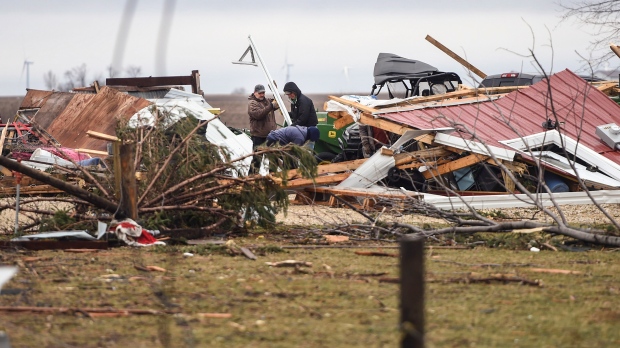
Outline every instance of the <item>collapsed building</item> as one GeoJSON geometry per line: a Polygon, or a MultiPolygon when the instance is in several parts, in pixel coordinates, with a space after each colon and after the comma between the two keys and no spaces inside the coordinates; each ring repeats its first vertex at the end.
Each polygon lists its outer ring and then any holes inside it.
{"type": "MultiPolygon", "coordinates": [[[[556,193],[590,190],[614,190],[620,187],[620,155],[616,149],[620,139],[620,108],[608,95],[618,91],[618,84],[613,81],[590,83],[566,69],[530,86],[483,88],[468,88],[456,83],[448,89],[426,93],[387,100],[351,96],[331,97],[324,107],[329,129],[339,132],[351,126],[366,127],[389,134],[392,141],[375,148],[370,157],[319,165],[317,178],[301,178],[294,169],[282,185],[298,193],[297,202],[316,202],[324,198],[331,204],[336,204],[332,196],[357,197],[368,208],[377,197],[392,199],[419,198],[439,203],[439,196],[491,196],[523,193],[521,188],[533,193],[556,193]]],[[[189,76],[158,78],[109,79],[107,85],[78,88],[71,92],[29,90],[22,102],[15,121],[4,128],[3,153],[41,170],[46,170],[55,165],[102,165],[96,158],[104,159],[110,154],[109,143],[113,139],[119,119],[138,127],[153,121],[153,106],[181,118],[189,113],[201,120],[212,120],[220,111],[208,104],[202,95],[198,71],[189,76]],[[192,85],[191,94],[178,85],[192,85]]],[[[217,119],[209,123],[205,135],[209,142],[226,147],[239,158],[252,152],[251,140],[246,134],[232,131],[217,119]]],[[[11,194],[10,171],[3,170],[6,180],[4,194],[11,194]]],[[[24,189],[37,193],[44,186],[31,184],[24,189]]],[[[249,166],[250,156],[239,165],[249,166]]],[[[46,192],[58,192],[46,186],[46,192]]]]}

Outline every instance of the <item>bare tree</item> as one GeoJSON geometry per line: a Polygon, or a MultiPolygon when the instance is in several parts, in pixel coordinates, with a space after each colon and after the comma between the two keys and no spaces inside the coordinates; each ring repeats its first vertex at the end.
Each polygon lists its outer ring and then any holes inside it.
{"type": "Polygon", "coordinates": [[[44,82],[47,89],[52,90],[56,89],[58,85],[58,81],[56,76],[51,70],[44,74],[44,82]]]}
{"type": "Polygon", "coordinates": [[[111,65],[107,67],[108,75],[109,78],[113,78],[118,76],[119,74],[119,72],[111,65]]]}
{"type": "Polygon", "coordinates": [[[591,49],[596,50],[603,50],[604,53],[598,61],[599,64],[616,56],[607,49],[610,42],[618,41],[620,38],[620,1],[614,0],[583,0],[585,1],[574,2],[562,1],[560,5],[564,11],[563,20],[574,18],[585,25],[592,26],[594,30],[593,35],[593,39],[591,42],[591,49]]]}
{"type": "Polygon", "coordinates": [[[134,66],[132,65],[126,68],[126,72],[129,77],[136,77],[140,76],[141,72],[141,67],[139,66],[134,66]]]}

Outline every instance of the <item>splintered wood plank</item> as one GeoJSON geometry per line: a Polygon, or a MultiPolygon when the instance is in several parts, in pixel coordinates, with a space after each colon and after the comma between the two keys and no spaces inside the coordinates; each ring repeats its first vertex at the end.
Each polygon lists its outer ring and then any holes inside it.
{"type": "Polygon", "coordinates": [[[6,137],[6,136],[8,129],[8,122],[3,129],[1,134],[0,137],[0,156],[2,153],[3,149],[6,137]]]}
{"type": "Polygon", "coordinates": [[[328,98],[344,105],[350,106],[362,111],[366,113],[370,113],[371,114],[376,111],[377,111],[377,109],[358,103],[357,102],[338,97],[332,96],[328,96],[328,98]]]}
{"type": "Polygon", "coordinates": [[[487,77],[487,75],[467,61],[451,50],[439,42],[429,35],[427,35],[425,39],[432,44],[452,58],[477,75],[483,79],[487,77]]]}
{"type": "MultiPolygon", "coordinates": [[[[354,170],[358,168],[368,159],[367,158],[350,161],[341,162],[325,164],[317,166],[317,174],[319,175],[327,173],[337,173],[346,171],[350,170],[354,170]]],[[[294,178],[299,175],[298,171],[295,169],[288,171],[289,179],[294,178]]]]}
{"type": "Polygon", "coordinates": [[[428,160],[428,159],[435,160],[442,157],[452,154],[452,152],[446,149],[442,146],[439,147],[429,148],[412,152],[407,152],[398,154],[394,156],[396,166],[407,164],[421,159],[428,160]]]}
{"type": "Polygon", "coordinates": [[[353,123],[354,123],[354,121],[353,116],[347,113],[346,115],[334,121],[333,125],[335,129],[341,129],[353,123]]]}
{"type": "Polygon", "coordinates": [[[486,88],[464,89],[439,95],[435,95],[420,97],[416,97],[408,99],[395,103],[384,104],[376,107],[382,112],[388,111],[387,109],[398,107],[404,107],[423,104],[426,103],[441,101],[451,99],[458,99],[462,101],[466,101],[465,97],[478,97],[478,100],[482,101],[487,99],[482,99],[477,96],[480,96],[490,94],[503,94],[518,90],[529,88],[529,86],[504,86],[502,87],[490,87],[486,88]]]}
{"type": "Polygon", "coordinates": [[[610,95],[613,90],[618,84],[618,82],[616,82],[612,81],[607,83],[601,84],[595,87],[599,90],[608,95],[610,95]]]}
{"type": "Polygon", "coordinates": [[[111,142],[120,141],[120,139],[114,135],[110,135],[103,133],[90,130],[86,132],[88,136],[97,139],[109,141],[111,142]]]}
{"type": "Polygon", "coordinates": [[[84,153],[97,155],[102,156],[109,156],[109,153],[106,151],[93,150],[91,149],[77,148],[79,149],[74,149],[79,153],[84,153]]]}
{"type": "Polygon", "coordinates": [[[422,173],[425,179],[430,179],[434,177],[438,176],[460,169],[467,167],[472,165],[486,160],[490,158],[489,156],[485,156],[477,154],[471,154],[473,155],[466,156],[439,166],[435,169],[430,169],[422,173]]]}
{"type": "Polygon", "coordinates": [[[349,115],[349,113],[345,111],[330,111],[326,113],[328,114],[327,115],[332,118],[337,119],[341,118],[347,115],[349,115]]]}
{"type": "Polygon", "coordinates": [[[389,121],[385,119],[375,118],[369,113],[363,113],[360,118],[360,123],[378,128],[397,134],[403,135],[406,131],[414,129],[414,128],[396,123],[392,121],[389,121]]]}
{"type": "Polygon", "coordinates": [[[297,179],[288,181],[286,188],[300,188],[305,186],[318,185],[324,185],[337,183],[342,181],[349,177],[351,173],[344,173],[340,174],[320,176],[313,179],[297,179]]]}
{"type": "Polygon", "coordinates": [[[391,149],[386,147],[382,147],[380,150],[381,154],[387,156],[393,156],[394,154],[394,150],[391,149]]]}

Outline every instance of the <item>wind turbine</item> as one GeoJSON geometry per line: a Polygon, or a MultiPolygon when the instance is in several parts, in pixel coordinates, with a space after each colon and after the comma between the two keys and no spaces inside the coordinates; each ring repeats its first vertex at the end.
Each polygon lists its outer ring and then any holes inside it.
{"type": "Polygon", "coordinates": [[[344,92],[348,93],[351,93],[350,88],[349,70],[350,69],[352,69],[348,66],[344,66],[342,71],[345,77],[346,83],[346,89],[348,89],[344,92]]]}
{"type": "Polygon", "coordinates": [[[290,82],[290,68],[293,67],[293,64],[289,64],[288,61],[288,56],[287,52],[285,56],[285,60],[284,64],[281,69],[286,69],[286,74],[285,83],[288,82],[290,82]]]}
{"type": "Polygon", "coordinates": [[[34,63],[33,62],[26,59],[24,62],[22,72],[22,77],[23,75],[24,69],[26,72],[26,88],[29,89],[29,66],[34,63]]]}

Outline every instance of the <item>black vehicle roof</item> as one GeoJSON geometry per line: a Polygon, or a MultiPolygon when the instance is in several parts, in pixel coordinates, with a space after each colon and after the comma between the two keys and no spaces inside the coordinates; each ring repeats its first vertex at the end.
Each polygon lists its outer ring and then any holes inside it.
{"type": "Polygon", "coordinates": [[[374,74],[375,84],[379,85],[387,81],[397,79],[407,79],[418,78],[430,75],[439,70],[437,68],[421,61],[404,58],[394,54],[388,53],[380,53],[374,67],[374,74]]]}

